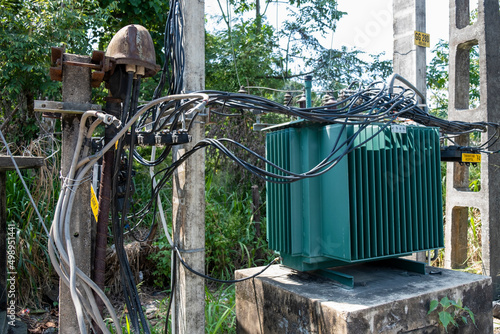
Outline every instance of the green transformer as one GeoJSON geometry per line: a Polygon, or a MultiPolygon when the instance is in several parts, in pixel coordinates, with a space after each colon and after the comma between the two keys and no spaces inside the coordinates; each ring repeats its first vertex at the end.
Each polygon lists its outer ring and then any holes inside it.
{"type": "MultiPolygon", "coordinates": [[[[345,142],[350,143],[339,148],[337,155],[344,151],[347,153],[333,168],[322,175],[290,183],[279,183],[267,182],[267,234],[270,248],[280,253],[284,265],[302,271],[321,269],[355,263],[404,256],[416,252],[443,248],[443,225],[439,130],[435,128],[416,126],[389,126],[374,124],[368,126],[333,124],[326,125],[306,122],[274,127],[266,134],[266,158],[276,165],[295,173],[303,173],[314,167],[330,154],[334,146],[345,142]]],[[[268,164],[267,170],[283,176],[283,173],[268,164]]]]}

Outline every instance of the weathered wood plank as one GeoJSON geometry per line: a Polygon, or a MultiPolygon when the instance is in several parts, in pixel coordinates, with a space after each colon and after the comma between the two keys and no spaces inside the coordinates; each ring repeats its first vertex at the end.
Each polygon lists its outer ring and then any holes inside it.
{"type": "MultiPolygon", "coordinates": [[[[36,157],[14,156],[16,163],[20,169],[34,168],[38,168],[44,166],[44,158],[36,157]]],[[[14,165],[10,156],[0,155],[0,171],[16,170],[15,169],[14,165]]]]}

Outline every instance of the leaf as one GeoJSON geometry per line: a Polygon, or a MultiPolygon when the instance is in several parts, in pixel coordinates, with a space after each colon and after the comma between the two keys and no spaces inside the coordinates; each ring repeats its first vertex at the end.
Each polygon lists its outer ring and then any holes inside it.
{"type": "Polygon", "coordinates": [[[451,303],[448,297],[446,296],[441,299],[440,304],[443,306],[443,310],[444,309],[448,308],[451,304],[451,303]]]}
{"type": "Polygon", "coordinates": [[[464,307],[463,309],[468,312],[469,315],[475,326],[476,324],[474,314],[468,307],[464,307]]]}
{"type": "Polygon", "coordinates": [[[225,321],[233,310],[235,306],[235,303],[231,308],[227,308],[225,312],[223,314],[219,319],[213,331],[214,334],[217,333],[225,321]]]}
{"type": "Polygon", "coordinates": [[[468,322],[467,318],[465,316],[461,316],[462,320],[466,325],[468,322]]]}
{"type": "Polygon", "coordinates": [[[126,323],[126,329],[128,334],[132,333],[131,332],[130,329],[131,329],[128,317],[129,316],[125,315],[126,323]]]}
{"type": "Polygon", "coordinates": [[[447,328],[450,322],[454,321],[450,313],[449,313],[445,311],[442,311],[438,313],[440,322],[443,326],[446,332],[447,332],[447,328]]]}
{"type": "Polygon", "coordinates": [[[437,300],[432,300],[430,303],[428,314],[429,314],[434,311],[438,307],[439,303],[437,300]]]}

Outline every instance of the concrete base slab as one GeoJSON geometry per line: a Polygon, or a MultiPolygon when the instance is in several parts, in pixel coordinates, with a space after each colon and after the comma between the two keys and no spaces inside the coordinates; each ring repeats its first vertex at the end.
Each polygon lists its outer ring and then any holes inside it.
{"type": "MultiPolygon", "coordinates": [[[[348,289],[331,280],[312,274],[299,272],[280,265],[275,265],[256,278],[236,284],[236,313],[239,333],[350,333],[354,334],[373,333],[396,333],[429,334],[446,332],[439,321],[438,310],[428,314],[430,303],[434,300],[440,301],[444,296],[455,301],[461,300],[474,314],[476,326],[469,319],[467,324],[460,320],[462,314],[457,315],[458,328],[450,324],[447,333],[475,333],[488,334],[493,332],[492,313],[492,285],[490,277],[465,273],[439,268],[427,267],[427,275],[417,274],[394,268],[377,266],[376,264],[362,264],[335,268],[333,270],[354,276],[355,284],[354,289],[348,289]]],[[[259,272],[263,267],[237,270],[234,276],[238,279],[251,276],[259,272]]]]}

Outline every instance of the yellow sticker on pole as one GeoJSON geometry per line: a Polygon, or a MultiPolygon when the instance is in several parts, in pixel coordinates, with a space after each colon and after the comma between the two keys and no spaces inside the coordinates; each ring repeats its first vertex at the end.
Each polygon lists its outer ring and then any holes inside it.
{"type": "Polygon", "coordinates": [[[430,47],[430,34],[424,33],[425,32],[414,31],[414,41],[415,45],[416,45],[424,47],[430,47]]]}
{"type": "Polygon", "coordinates": [[[480,154],[466,153],[462,153],[462,162],[471,163],[480,163],[481,161],[481,156],[480,154]]]}
{"type": "Polygon", "coordinates": [[[90,187],[91,192],[90,201],[92,211],[95,218],[96,222],[98,221],[98,201],[94,190],[92,184],[90,187]]]}

